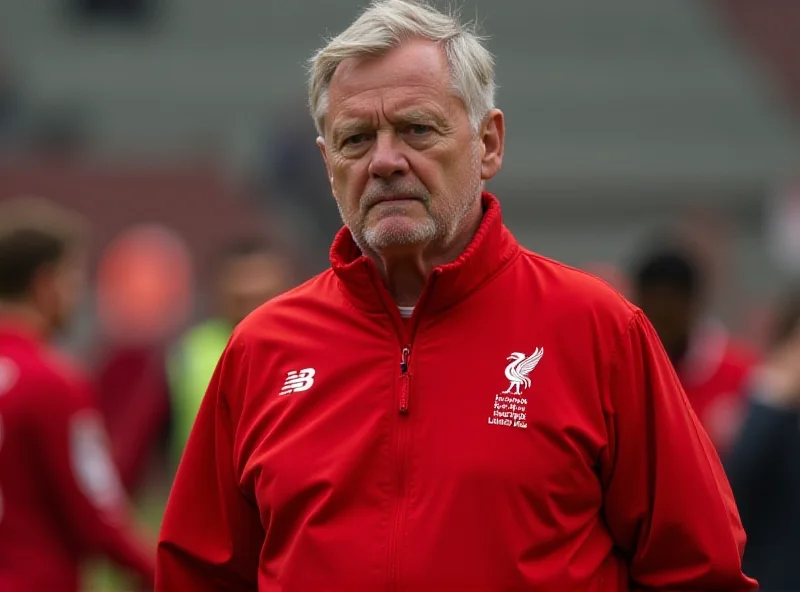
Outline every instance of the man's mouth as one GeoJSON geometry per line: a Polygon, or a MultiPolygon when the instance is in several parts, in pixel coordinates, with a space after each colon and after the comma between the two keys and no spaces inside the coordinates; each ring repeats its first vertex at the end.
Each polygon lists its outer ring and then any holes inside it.
{"type": "Polygon", "coordinates": [[[390,203],[408,201],[422,201],[417,197],[405,195],[396,195],[394,196],[387,196],[381,197],[375,201],[373,205],[377,205],[383,203],[390,203]]]}

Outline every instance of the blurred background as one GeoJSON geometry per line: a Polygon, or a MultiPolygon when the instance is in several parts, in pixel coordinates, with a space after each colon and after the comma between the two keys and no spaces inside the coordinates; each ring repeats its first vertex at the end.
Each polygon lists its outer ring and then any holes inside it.
{"type": "MultiPolygon", "coordinates": [[[[364,2],[353,0],[0,0],[0,199],[34,193],[78,209],[92,225],[92,289],[63,344],[93,371],[123,477],[143,514],[155,531],[170,477],[169,435],[174,429],[172,354],[190,328],[219,314],[221,284],[263,294],[289,287],[326,268],[328,246],[339,225],[306,107],[305,62],[326,36],[344,30],[364,2]],[[241,260],[265,250],[280,254],[280,265],[220,270],[233,258],[241,260]],[[270,286],[246,286],[254,268],[271,277],[270,286]]],[[[508,132],[504,169],[488,188],[501,198],[507,223],[525,247],[598,274],[629,294],[632,263],[651,243],[667,235],[698,257],[709,289],[706,310],[756,351],[761,347],[776,294],[800,272],[800,4],[794,0],[675,0],[649,3],[638,0],[473,0],[462,3],[465,17],[477,16],[497,60],[498,106],[506,112],[508,132]]],[[[115,589],[114,576],[93,567],[88,589],[115,589]]]]}

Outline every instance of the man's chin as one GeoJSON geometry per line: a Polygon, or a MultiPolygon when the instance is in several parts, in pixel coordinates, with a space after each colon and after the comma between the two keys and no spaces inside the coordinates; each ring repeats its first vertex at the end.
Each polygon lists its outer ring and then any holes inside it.
{"type": "Polygon", "coordinates": [[[391,216],[383,219],[365,229],[364,240],[371,250],[378,251],[399,248],[407,248],[426,244],[434,238],[436,231],[435,226],[431,220],[421,220],[406,216],[391,216]]]}

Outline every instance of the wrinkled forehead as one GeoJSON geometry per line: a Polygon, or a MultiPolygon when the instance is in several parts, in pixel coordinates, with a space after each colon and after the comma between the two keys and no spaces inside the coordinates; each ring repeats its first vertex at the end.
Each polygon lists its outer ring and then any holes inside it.
{"type": "Polygon", "coordinates": [[[451,72],[445,53],[441,46],[432,42],[413,40],[393,49],[384,55],[370,58],[350,58],[341,63],[334,74],[329,89],[328,115],[331,121],[344,110],[353,115],[361,108],[369,109],[378,106],[384,110],[393,105],[412,106],[416,100],[429,104],[438,103],[443,111],[453,99],[459,99],[453,89],[451,72]]]}

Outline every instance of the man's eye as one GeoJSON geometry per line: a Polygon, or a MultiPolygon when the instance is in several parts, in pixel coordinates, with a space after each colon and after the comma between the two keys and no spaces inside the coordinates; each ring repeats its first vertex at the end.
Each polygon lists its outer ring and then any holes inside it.
{"type": "Polygon", "coordinates": [[[427,125],[419,124],[410,125],[407,130],[411,135],[415,135],[420,136],[428,134],[432,131],[432,127],[427,125]]]}
{"type": "Polygon", "coordinates": [[[347,137],[343,143],[343,145],[348,146],[355,146],[360,144],[367,140],[367,134],[361,133],[362,134],[357,134],[347,137]]]}

